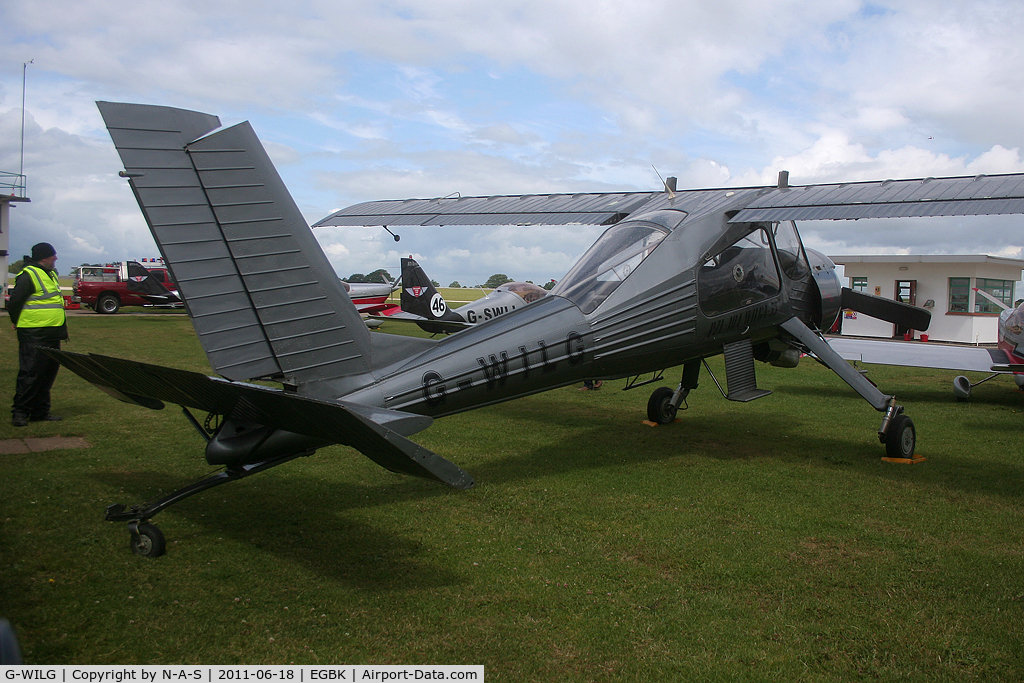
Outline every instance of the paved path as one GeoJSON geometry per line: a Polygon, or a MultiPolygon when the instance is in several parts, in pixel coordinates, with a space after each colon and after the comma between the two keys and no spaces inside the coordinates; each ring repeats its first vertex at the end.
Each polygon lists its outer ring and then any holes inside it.
{"type": "Polygon", "coordinates": [[[61,437],[42,437],[18,439],[8,439],[0,440],[0,455],[18,454],[38,452],[61,449],[86,448],[91,445],[82,437],[61,437]]]}

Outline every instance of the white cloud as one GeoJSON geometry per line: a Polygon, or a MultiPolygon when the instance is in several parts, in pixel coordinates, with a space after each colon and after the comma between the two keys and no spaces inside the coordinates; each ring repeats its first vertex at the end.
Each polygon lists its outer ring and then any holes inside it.
{"type": "MultiPolygon", "coordinates": [[[[53,11],[43,0],[10,0],[0,8],[0,170],[17,170],[22,65],[29,57],[26,165],[32,202],[13,211],[12,253],[41,235],[65,243],[65,263],[140,255],[153,247],[93,103],[97,99],[160,103],[213,112],[227,124],[250,118],[308,220],[318,220],[333,208],[368,199],[481,194],[653,189],[660,184],[656,172],[678,176],[680,187],[774,183],[778,170],[788,169],[794,183],[1021,171],[1024,138],[1017,118],[1024,107],[1024,47],[1019,39],[1024,18],[1015,0],[988,0],[939,6],[924,0],[839,0],[827,3],[745,0],[693,3],[647,0],[629,4],[610,0],[398,1],[308,0],[304,2],[149,0],[123,5],[84,0],[53,11]]],[[[441,281],[485,279],[494,272],[538,279],[557,269],[586,245],[555,245],[556,236],[479,231],[477,235],[410,229],[397,246],[385,232],[365,229],[360,233],[319,237],[338,268],[368,273],[413,243],[429,273],[441,281]],[[538,273],[514,273],[502,261],[535,263],[538,273]]],[[[1021,248],[1011,228],[994,227],[982,233],[910,222],[897,230],[860,224],[811,230],[821,242],[851,249],[934,249],[995,254],[1021,248]]]]}

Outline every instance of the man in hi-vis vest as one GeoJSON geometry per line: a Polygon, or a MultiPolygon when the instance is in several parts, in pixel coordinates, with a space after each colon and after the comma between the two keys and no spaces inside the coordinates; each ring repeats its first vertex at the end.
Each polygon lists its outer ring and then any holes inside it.
{"type": "Polygon", "coordinates": [[[60,349],[60,341],[68,339],[63,299],[55,270],[57,256],[54,247],[46,242],[33,245],[31,259],[26,258],[23,270],[18,276],[8,304],[8,310],[19,340],[19,370],[12,410],[12,425],[18,427],[27,425],[31,421],[58,421],[60,417],[50,413],[50,392],[59,368],[59,363],[39,351],[40,347],[60,349]]]}

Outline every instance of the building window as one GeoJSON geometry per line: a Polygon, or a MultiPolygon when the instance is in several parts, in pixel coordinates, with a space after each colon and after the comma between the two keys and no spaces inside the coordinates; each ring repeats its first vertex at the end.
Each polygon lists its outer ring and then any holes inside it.
{"type": "MultiPolygon", "coordinates": [[[[978,289],[1001,301],[1006,307],[1012,307],[1014,283],[1013,281],[978,278],[977,283],[978,289]]],[[[975,313],[999,314],[1003,309],[991,300],[979,295],[975,299],[975,313]]]]}
{"type": "Polygon", "coordinates": [[[863,293],[867,293],[867,277],[851,277],[851,289],[855,291],[863,293]]]}
{"type": "Polygon", "coordinates": [[[949,301],[948,312],[954,312],[965,313],[969,312],[970,284],[970,278],[949,278],[949,301]]]}

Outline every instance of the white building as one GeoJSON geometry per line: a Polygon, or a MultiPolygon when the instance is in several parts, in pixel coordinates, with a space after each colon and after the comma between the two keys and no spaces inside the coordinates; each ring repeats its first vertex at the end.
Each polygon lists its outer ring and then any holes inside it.
{"type": "MultiPolygon", "coordinates": [[[[867,255],[830,257],[838,265],[844,266],[846,278],[851,289],[925,307],[932,313],[930,328],[924,332],[910,331],[916,339],[925,334],[929,340],[991,345],[997,341],[997,325],[1001,307],[974,290],[979,289],[1011,307],[1021,295],[1014,291],[1016,282],[1022,279],[1024,260],[978,255],[867,255]]],[[[850,311],[844,311],[841,316],[841,330],[843,335],[887,338],[904,336],[906,332],[893,324],[850,311]]]]}
{"type": "MultiPolygon", "coordinates": [[[[0,171],[0,274],[0,310],[6,310],[5,299],[9,282],[8,266],[12,260],[8,254],[10,229],[10,212],[11,204],[15,202],[27,202],[31,200],[24,196],[25,188],[25,176],[0,171]]],[[[13,261],[19,260],[16,256],[13,261]]]]}

